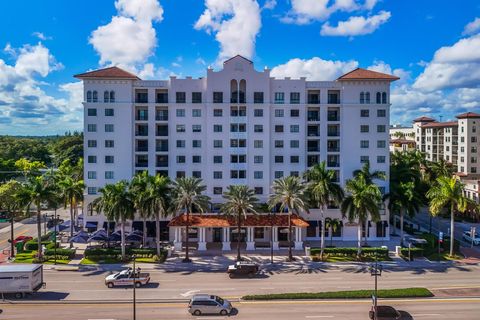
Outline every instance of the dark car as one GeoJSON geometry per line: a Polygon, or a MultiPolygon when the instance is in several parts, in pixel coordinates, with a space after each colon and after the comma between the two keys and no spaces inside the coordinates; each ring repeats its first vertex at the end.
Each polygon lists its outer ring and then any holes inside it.
{"type": "Polygon", "coordinates": [[[373,320],[373,319],[380,320],[396,320],[401,319],[402,316],[401,313],[394,308],[390,306],[377,306],[376,309],[376,319],[375,316],[375,307],[371,306],[373,307],[369,313],[369,318],[373,320]]]}
{"type": "Polygon", "coordinates": [[[256,264],[252,262],[237,262],[234,264],[229,266],[227,272],[232,279],[235,276],[247,276],[252,279],[259,270],[259,266],[256,264]]]}

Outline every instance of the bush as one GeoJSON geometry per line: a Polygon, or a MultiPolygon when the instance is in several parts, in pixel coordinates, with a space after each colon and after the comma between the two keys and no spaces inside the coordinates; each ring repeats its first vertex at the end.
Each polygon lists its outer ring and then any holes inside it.
{"type": "MultiPolygon", "coordinates": [[[[350,256],[352,257],[357,255],[358,248],[344,248],[338,247],[340,248],[324,248],[324,254],[331,256],[350,256]]],[[[388,249],[382,248],[362,248],[362,257],[369,257],[374,258],[376,254],[378,259],[388,259],[388,249]]],[[[311,248],[311,255],[314,256],[320,255],[320,248],[311,248]]]]}
{"type": "MultiPolygon", "coordinates": [[[[411,257],[414,258],[423,257],[424,253],[424,251],[422,248],[412,247],[410,250],[411,257]]],[[[409,248],[401,248],[401,254],[404,258],[408,258],[409,256],[409,248]]]]}
{"type": "Polygon", "coordinates": [[[54,256],[56,252],[57,257],[58,256],[65,256],[68,258],[63,260],[72,259],[75,257],[76,250],[74,249],[55,249],[57,250],[51,249],[47,249],[44,254],[46,256],[54,256]]]}
{"type": "MultiPolygon", "coordinates": [[[[90,248],[85,250],[84,256],[88,259],[97,261],[98,260],[110,259],[119,260],[121,259],[121,248],[90,248]]],[[[131,256],[134,255],[138,258],[155,258],[156,254],[156,248],[140,248],[142,249],[127,248],[126,251],[127,259],[131,259],[131,256]]],[[[163,261],[166,259],[161,257],[166,256],[166,251],[162,250],[161,255],[158,259],[159,261],[163,261]]]]}
{"type": "MultiPolygon", "coordinates": [[[[38,251],[38,242],[35,240],[31,240],[25,243],[24,249],[28,251],[34,251],[32,250],[38,251]]],[[[48,249],[54,248],[54,243],[51,241],[42,241],[41,243],[48,249]]]]}

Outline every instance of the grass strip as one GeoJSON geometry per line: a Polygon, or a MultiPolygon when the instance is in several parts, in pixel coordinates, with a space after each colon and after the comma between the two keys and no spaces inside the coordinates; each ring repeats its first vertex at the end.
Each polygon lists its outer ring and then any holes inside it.
{"type": "MultiPolygon", "coordinates": [[[[246,295],[241,298],[245,300],[273,300],[286,299],[290,300],[299,299],[358,299],[371,298],[372,294],[372,290],[352,290],[350,291],[320,292],[310,293],[307,292],[303,293],[281,293],[275,294],[253,295],[246,295]]],[[[386,289],[378,290],[378,298],[405,298],[428,297],[434,297],[433,293],[426,288],[404,288],[400,289],[386,289]]]]}

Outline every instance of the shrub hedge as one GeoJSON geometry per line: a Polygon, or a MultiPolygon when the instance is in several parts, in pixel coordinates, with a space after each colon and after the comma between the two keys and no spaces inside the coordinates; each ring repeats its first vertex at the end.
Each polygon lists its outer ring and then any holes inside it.
{"type": "Polygon", "coordinates": [[[72,259],[75,257],[76,250],[74,249],[55,249],[57,250],[51,249],[46,249],[44,255],[47,256],[54,256],[56,252],[57,257],[58,256],[65,256],[68,258],[63,260],[72,259]]]}
{"type": "MultiPolygon", "coordinates": [[[[422,248],[412,247],[410,253],[412,258],[414,258],[423,257],[424,253],[424,251],[422,248]]],[[[408,258],[409,256],[409,248],[401,248],[401,254],[404,258],[408,258]]]]}
{"type": "MultiPolygon", "coordinates": [[[[121,259],[121,248],[90,248],[86,249],[84,254],[85,258],[96,261],[97,260],[102,260],[107,258],[119,260],[121,259]]],[[[134,255],[138,258],[155,258],[162,262],[165,258],[167,253],[163,249],[161,252],[161,256],[157,258],[157,253],[155,248],[126,248],[126,254],[130,260],[132,255],[134,255]]]]}
{"type": "MultiPolygon", "coordinates": [[[[324,254],[331,256],[356,256],[357,254],[358,248],[353,248],[347,247],[349,248],[324,248],[324,254]]],[[[388,249],[384,248],[372,247],[374,248],[362,248],[362,256],[375,257],[376,254],[379,259],[388,259],[388,249]]],[[[311,255],[316,256],[320,254],[320,248],[311,248],[311,255]]]]}
{"type": "MultiPolygon", "coordinates": [[[[31,240],[27,242],[26,242],[24,246],[24,250],[31,251],[36,250],[34,251],[38,251],[38,242],[35,240],[31,240]]],[[[55,245],[56,244],[52,241],[41,241],[42,245],[45,245],[46,249],[53,249],[55,245]]],[[[58,248],[58,243],[57,246],[58,248]]]]}

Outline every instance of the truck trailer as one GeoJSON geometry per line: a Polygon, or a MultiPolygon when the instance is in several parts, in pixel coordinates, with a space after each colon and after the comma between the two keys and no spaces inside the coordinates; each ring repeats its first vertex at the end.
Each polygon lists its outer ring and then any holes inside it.
{"type": "Polygon", "coordinates": [[[19,299],[24,297],[28,293],[33,293],[45,286],[43,279],[43,265],[33,264],[0,264],[0,293],[3,297],[6,294],[13,294],[15,298],[19,299]]]}

